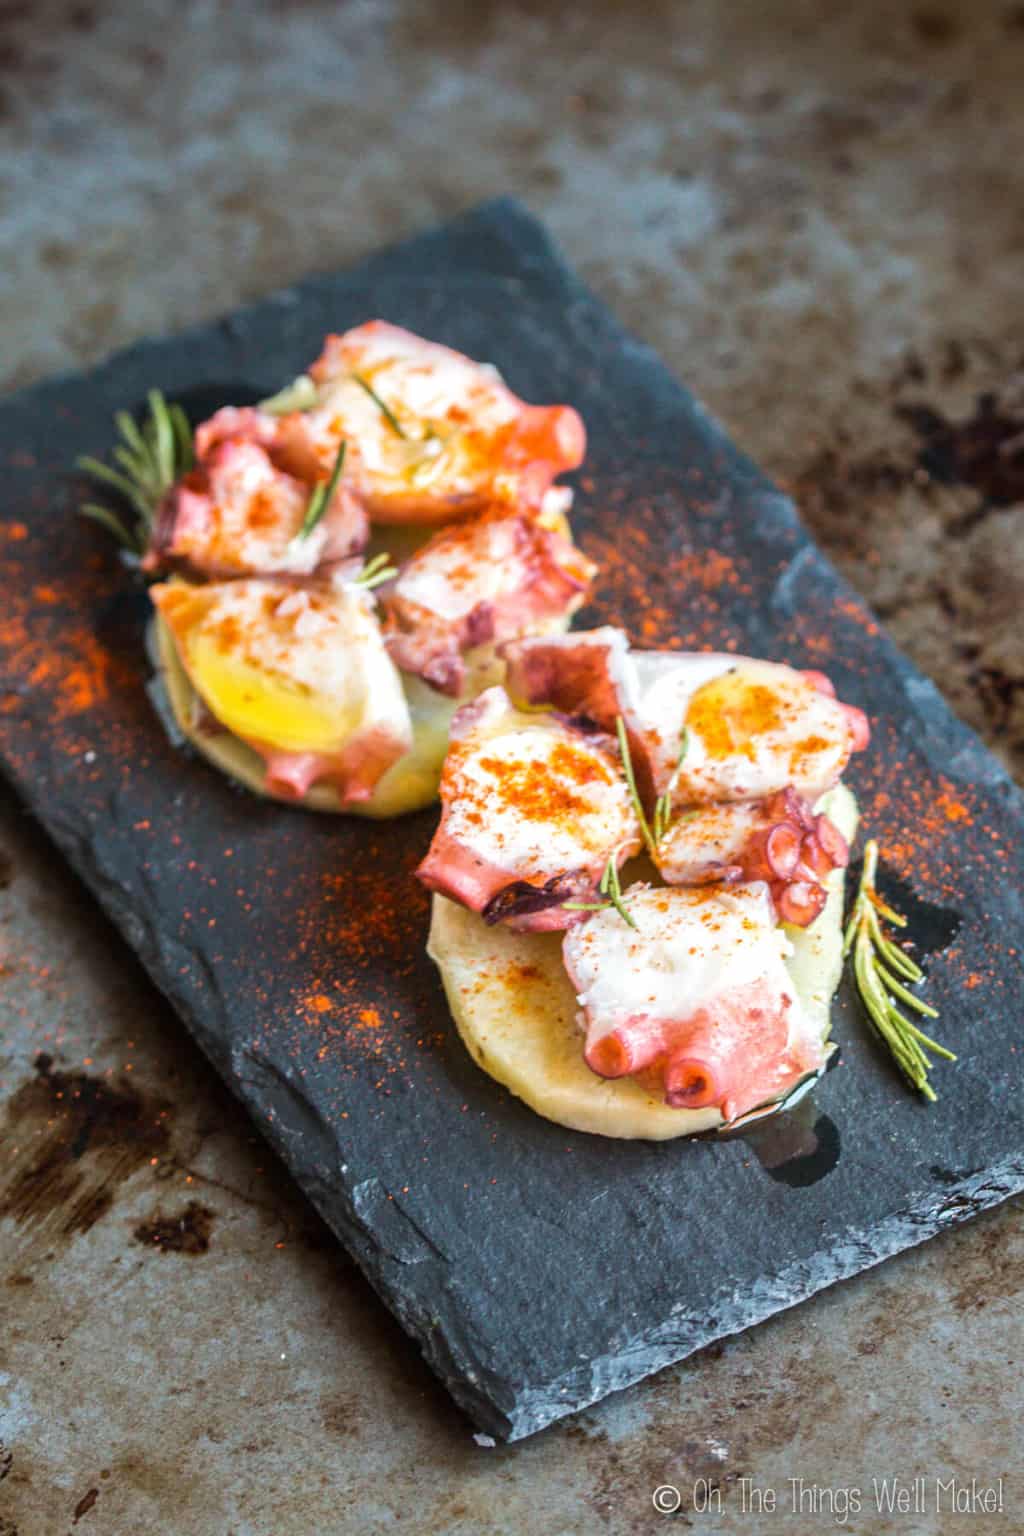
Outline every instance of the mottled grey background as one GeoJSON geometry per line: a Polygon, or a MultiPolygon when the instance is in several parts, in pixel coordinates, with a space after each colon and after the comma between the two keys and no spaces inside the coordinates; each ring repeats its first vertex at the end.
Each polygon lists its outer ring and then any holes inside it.
{"type": "MultiPolygon", "coordinates": [[[[315,270],[339,266],[480,198],[512,190],[543,216],[582,274],[724,420],[738,441],[794,493],[819,539],[962,714],[1024,778],[1024,310],[1023,8],[1017,3],[702,3],[652,6],[422,3],[66,3],[0,0],[0,383],[9,388],[94,359],[138,335],[178,328],[315,270]]],[[[56,1113],[30,1080],[38,1051],[92,1083],[130,1067],[148,1125],[157,1099],[166,1103],[155,1166],[116,1143],[102,1149],[118,1198],[83,1237],[60,1215],[0,1228],[0,1536],[75,1532],[263,1536],[390,1528],[457,1533],[655,1531],[654,1486],[719,1486],[725,1514],[686,1514],[696,1531],[834,1530],[829,1514],[790,1515],[788,1477],[871,1493],[872,1476],[1008,1477],[993,1531],[1024,1531],[1018,1302],[1024,1262],[1020,1208],[1006,1207],[518,1447],[477,1450],[460,1419],[33,827],[8,803],[0,829],[0,1080],[11,1103],[0,1133],[0,1163],[56,1113]],[[740,1477],[777,1487],[781,1513],[756,1520],[740,1506],[740,1477]]],[[[878,1516],[853,1529],[912,1533],[966,1529],[963,1516],[878,1516]]]]}

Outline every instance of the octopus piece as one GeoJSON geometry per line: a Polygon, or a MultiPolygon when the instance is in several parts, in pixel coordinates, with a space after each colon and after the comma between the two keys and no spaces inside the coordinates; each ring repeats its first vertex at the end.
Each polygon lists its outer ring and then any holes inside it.
{"type": "Polygon", "coordinates": [[[302,589],[283,581],[252,579],[192,586],[179,580],[151,587],[151,597],[170,633],[182,665],[199,699],[215,720],[254,749],[265,760],[267,792],[282,798],[300,799],[313,784],[333,785],[343,805],[365,801],[388,768],[412,747],[412,722],[399,675],[386,650],[370,597],[360,589],[338,578],[302,589]]]}
{"type": "Polygon", "coordinates": [[[568,931],[563,941],[564,963],[577,995],[587,1063],[597,1075],[612,1079],[634,1074],[661,1087],[666,1103],[675,1108],[717,1107],[725,1122],[783,1094],[824,1065],[826,1049],[801,1010],[785,961],[792,948],[776,921],[768,885],[758,881],[744,886],[689,889],[630,886],[621,899],[635,926],[630,926],[611,908],[591,914],[568,931]]]}
{"type": "Polygon", "coordinates": [[[497,511],[437,532],[403,567],[396,581],[381,593],[388,649],[399,668],[419,675],[439,692],[458,697],[465,679],[464,653],[478,645],[501,642],[536,627],[565,620],[582,604],[596,568],[567,538],[546,528],[526,514],[497,511]]]}
{"type": "Polygon", "coordinates": [[[231,440],[244,440],[254,442],[268,449],[275,447],[279,433],[279,420],[275,415],[255,406],[249,407],[226,406],[221,408],[210,418],[196,427],[194,437],[194,453],[197,461],[203,462],[218,444],[231,440]]]}
{"type": "Polygon", "coordinates": [[[524,403],[505,386],[495,369],[388,323],[374,320],[340,335],[330,335],[310,374],[318,390],[313,408],[281,417],[282,458],[298,473],[328,472],[343,437],[353,450],[352,475],[372,520],[383,523],[444,523],[476,513],[499,501],[517,508],[539,507],[555,476],[582,463],[586,433],[579,415],[569,406],[537,406],[524,403]]]}
{"type": "Polygon", "coordinates": [[[866,717],[860,709],[840,702],[824,673],[799,671],[785,665],[726,654],[630,651],[619,631],[599,630],[550,639],[529,640],[508,649],[509,685],[513,695],[535,705],[547,703],[567,712],[585,713],[605,730],[612,730],[619,715],[626,726],[638,784],[648,810],[656,797],[668,792],[675,808],[718,802],[756,800],[792,788],[813,801],[838,781],[852,753],[863,749],[871,736],[866,717]]]}
{"type": "Polygon", "coordinates": [[[503,688],[493,687],[455,713],[441,784],[442,818],[430,848],[416,875],[426,886],[481,914],[488,923],[502,922],[521,930],[561,929],[580,919],[581,911],[563,904],[595,902],[603,873],[613,859],[617,868],[640,847],[639,829],[613,742],[601,734],[584,730],[555,714],[529,715],[516,712],[503,688]]]}
{"type": "Polygon", "coordinates": [[[323,565],[348,558],[364,548],[368,537],[367,517],[349,482],[341,478],[322,516],[305,536],[301,532],[316,481],[299,479],[276,463],[273,441],[267,439],[258,412],[227,409],[217,416],[243,419],[221,424],[242,431],[249,425],[263,436],[223,435],[215,429],[216,417],[196,434],[205,451],[195,467],[167,493],[158,512],[149,549],[142,564],[150,572],[171,566],[214,577],[286,574],[308,575],[323,565]]]}
{"type": "Polygon", "coordinates": [[[630,717],[635,706],[637,686],[627,641],[623,631],[609,626],[593,630],[554,636],[532,637],[508,642],[500,649],[506,664],[506,689],[517,704],[530,707],[549,705],[570,716],[581,716],[613,734],[619,713],[630,717]]]}
{"type": "Polygon", "coordinates": [[[866,747],[871,733],[863,711],[840,702],[822,673],[804,673],[786,665],[725,654],[634,654],[639,687],[634,724],[654,794],[669,794],[674,808],[714,802],[755,800],[791,789],[813,801],[838,781],[852,754],[866,747]]]}
{"type": "Polygon", "coordinates": [[[819,914],[828,898],[825,883],[833,869],[846,867],[850,855],[845,839],[826,814],[815,815],[808,801],[791,788],[758,802],[726,802],[698,807],[683,813],[668,829],[657,845],[655,860],[663,879],[671,885],[731,884],[759,879],[768,883],[779,917],[796,926],[808,926],[819,914]]]}

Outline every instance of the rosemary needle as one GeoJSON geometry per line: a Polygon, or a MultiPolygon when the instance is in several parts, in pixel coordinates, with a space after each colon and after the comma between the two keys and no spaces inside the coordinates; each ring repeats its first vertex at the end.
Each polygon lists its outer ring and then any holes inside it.
{"type": "Polygon", "coordinates": [[[348,441],[342,438],[329,479],[316,485],[309,498],[302,524],[296,536],[297,540],[304,540],[311,534],[326,512],[332,500],[342,473],[348,441]]]}
{"type": "MultiPolygon", "coordinates": [[[[652,821],[648,822],[637,786],[624,718],[619,714],[616,721],[616,732],[625,776],[644,843],[651,857],[656,859],[658,847],[672,823],[672,797],[678,777],[689,746],[689,732],[685,724],[681,730],[679,754],[666,790],[656,801],[652,821]]],[[[691,820],[699,813],[696,809],[682,814],[677,820],[691,820]]]]}
{"type": "Polygon", "coordinates": [[[637,924],[624,905],[618,869],[613,854],[609,859],[602,874],[598,889],[603,901],[592,903],[573,902],[567,901],[562,904],[564,910],[577,911],[600,911],[614,908],[626,923],[636,931],[637,924]]]}
{"type": "Polygon", "coordinates": [[[83,504],[79,509],[80,514],[106,527],[124,548],[135,553],[141,552],[135,537],[128,529],[123,521],[110,509],[100,504],[89,502],[83,504]]]}
{"type": "Polygon", "coordinates": [[[870,1021],[909,1083],[932,1103],[937,1097],[927,1078],[932,1065],[927,1052],[951,1062],[957,1057],[920,1030],[893,999],[898,999],[904,1006],[927,1018],[937,1017],[937,1011],[908,990],[906,983],[917,984],[925,977],[916,962],[883,933],[881,918],[902,929],[907,921],[880,898],[876,886],[878,846],[874,839],[866,843],[861,881],[844,937],[843,956],[853,953],[855,980],[870,1021]]]}
{"type": "Polygon", "coordinates": [[[81,505],[80,514],[104,525],[126,549],[137,555],[142,554],[149,540],[157,510],[165,494],[193,465],[192,431],[180,405],[167,403],[161,391],[149,390],[147,397],[149,414],[139,425],[126,410],[115,413],[115,422],[121,439],[112,452],[117,468],[89,456],[79,457],[75,466],[115,490],[136,511],[135,529],[129,528],[119,513],[92,501],[81,505]]]}
{"type": "Polygon", "coordinates": [[[386,552],[381,552],[366,563],[352,580],[352,584],[370,590],[392,579],[398,574],[397,569],[391,563],[391,558],[386,552]]]}
{"type": "Polygon", "coordinates": [[[609,858],[603,879],[605,883],[605,893],[609,903],[629,926],[636,930],[637,924],[626,908],[623,902],[619,874],[614,855],[609,858]]]}
{"type": "Polygon", "coordinates": [[[655,855],[657,842],[648,823],[636,782],[624,719],[620,714],[616,721],[616,732],[625,776],[644,843],[652,857],[655,855]]]}
{"type": "Polygon", "coordinates": [[[392,410],[367,381],[359,373],[354,373],[350,376],[364,391],[376,405],[397,435],[406,440],[408,436],[392,410]]]}

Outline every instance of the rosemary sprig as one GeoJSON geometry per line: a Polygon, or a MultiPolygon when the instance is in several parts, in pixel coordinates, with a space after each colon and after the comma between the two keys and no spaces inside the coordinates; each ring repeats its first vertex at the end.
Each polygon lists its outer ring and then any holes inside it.
{"type": "Polygon", "coordinates": [[[351,377],[364,391],[376,405],[397,435],[403,439],[408,439],[408,435],[405,431],[392,410],[367,381],[359,373],[352,373],[351,377]]]}
{"type": "Polygon", "coordinates": [[[618,869],[615,860],[615,855],[611,854],[602,874],[598,889],[605,900],[593,903],[563,902],[563,909],[579,911],[600,911],[614,908],[626,923],[636,931],[637,924],[624,905],[618,869]]]}
{"type": "Polygon", "coordinates": [[[647,819],[636,782],[624,719],[620,714],[616,721],[616,732],[625,776],[644,843],[652,857],[655,856],[657,843],[647,819]]]}
{"type": "Polygon", "coordinates": [[[158,506],[171,486],[193,466],[192,432],[183,409],[175,403],[168,404],[159,389],[148,392],[149,416],[139,425],[125,410],[114,415],[121,440],[112,452],[119,469],[87,455],[75,461],[78,468],[117,491],[137,513],[135,527],[131,529],[115,510],[94,502],[83,503],[79,513],[104,525],[127,550],[139,556],[146,548],[158,506]]]}
{"type": "Polygon", "coordinates": [[[347,441],[343,438],[338,449],[333,468],[327,481],[320,482],[314,487],[307,504],[302,524],[296,536],[296,540],[305,540],[314,530],[326,512],[335,493],[343,468],[347,445],[347,441]]]}
{"type": "Polygon", "coordinates": [[[365,590],[370,590],[394,578],[398,573],[397,568],[391,564],[391,558],[389,554],[382,552],[365,563],[360,572],[352,580],[352,584],[361,587],[365,590]]]}
{"type": "Polygon", "coordinates": [[[908,990],[905,981],[915,985],[925,979],[922,969],[882,931],[881,918],[899,928],[906,928],[906,920],[883,901],[876,890],[878,846],[874,839],[866,843],[861,881],[844,938],[843,957],[853,951],[855,979],[868,1016],[907,1081],[932,1103],[937,1097],[927,1078],[932,1065],[927,1052],[952,1062],[957,1056],[923,1033],[901,1009],[894,998],[919,1014],[934,1019],[938,1012],[908,990]]]}
{"type": "MultiPolygon", "coordinates": [[[[624,719],[620,714],[616,722],[616,732],[625,776],[644,843],[652,858],[656,858],[658,846],[672,823],[672,797],[682,765],[689,747],[689,732],[685,725],[681,731],[679,756],[665,792],[656,799],[652,821],[648,821],[637,786],[624,719]]],[[[675,819],[681,821],[693,819],[700,812],[692,810],[675,819]]]]}

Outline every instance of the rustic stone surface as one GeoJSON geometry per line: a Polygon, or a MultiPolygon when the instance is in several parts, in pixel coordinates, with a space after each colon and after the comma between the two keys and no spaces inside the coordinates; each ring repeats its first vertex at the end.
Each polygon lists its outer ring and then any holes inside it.
{"type": "MultiPolygon", "coordinates": [[[[980,391],[1007,392],[1024,353],[1019,305],[1021,165],[1013,153],[1024,30],[1014,3],[770,7],[665,6],[646,30],[614,6],[545,12],[535,6],[367,3],[106,6],[35,0],[0,16],[1,366],[11,385],[95,360],[114,346],[209,316],[314,270],[336,267],[496,190],[514,189],[543,215],[580,271],[728,424],[734,436],[799,497],[816,535],[960,711],[1019,772],[1009,735],[1023,696],[1018,627],[988,609],[989,567],[970,563],[970,590],[946,574],[960,569],[959,523],[981,509],[972,486],[921,478],[918,436],[892,407],[924,401],[954,424],[972,419],[980,391]]],[[[1021,1217],[1010,1204],[508,1451],[476,1452],[447,1401],[187,1041],[43,838],[9,805],[0,841],[0,1094],[35,1081],[34,1054],[54,1051],[66,1070],[128,1078],[150,1100],[173,1100],[170,1158],[113,1186],[111,1211],[83,1237],[4,1227],[1,1368],[8,1372],[0,1432],[15,1456],[0,1489],[0,1525],[34,1536],[62,1528],[92,1485],[101,1497],[81,1529],[266,1535],[351,1524],[469,1533],[648,1529],[652,1487],[706,1476],[721,1489],[726,1514],[689,1517],[705,1531],[791,1530],[787,1477],[865,1486],[888,1471],[993,1475],[1012,1469],[1021,1406],[1012,1303],[1021,1282],[1021,1217]],[[218,1215],[209,1254],[197,1260],[146,1255],[130,1234],[158,1208],[183,1209],[197,1186],[218,1215]],[[778,1487],[783,1514],[741,1516],[736,1480],[745,1473],[778,1487]]],[[[871,1530],[904,1533],[907,1517],[872,1515],[871,1530]]],[[[1012,1481],[1001,1530],[1020,1527],[1012,1481]]],[[[963,1522],[931,1515],[921,1530],[957,1530],[963,1522]]]]}

